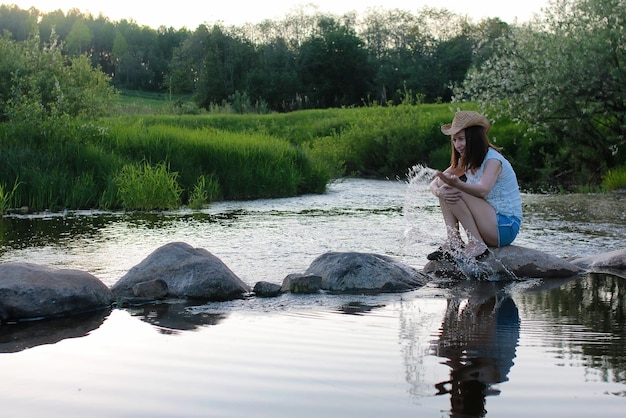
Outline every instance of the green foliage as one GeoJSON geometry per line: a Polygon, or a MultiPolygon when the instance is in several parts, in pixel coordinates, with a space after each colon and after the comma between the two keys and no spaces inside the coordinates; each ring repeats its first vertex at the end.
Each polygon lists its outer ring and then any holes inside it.
{"type": "Polygon", "coordinates": [[[368,95],[369,82],[374,72],[374,67],[368,59],[367,53],[363,43],[354,30],[346,24],[342,24],[332,18],[320,18],[317,29],[310,38],[303,42],[299,49],[298,60],[300,64],[301,83],[303,90],[311,101],[313,106],[322,108],[355,105],[368,95]]]}
{"type": "Polygon", "coordinates": [[[221,198],[221,189],[218,181],[212,176],[207,177],[202,174],[198,179],[191,192],[189,197],[188,206],[194,209],[201,209],[209,203],[221,198]]]}
{"type": "Polygon", "coordinates": [[[177,181],[178,174],[170,171],[165,163],[160,163],[155,166],[151,166],[148,162],[125,165],[115,179],[118,197],[121,204],[125,209],[130,210],[174,209],[180,207],[180,198],[182,190],[180,188],[177,181]]]}
{"type": "Polygon", "coordinates": [[[84,56],[68,59],[63,57],[59,47],[54,43],[44,48],[40,47],[39,40],[34,38],[21,42],[14,41],[5,36],[0,38],[0,73],[2,80],[0,87],[0,118],[17,122],[22,121],[25,125],[46,123],[47,119],[60,118],[64,116],[91,119],[104,115],[108,111],[115,96],[114,90],[110,87],[108,78],[100,71],[92,68],[88,59],[84,56]]]}
{"type": "MultiPolygon", "coordinates": [[[[60,10],[44,13],[34,9],[24,10],[3,5],[0,9],[0,33],[7,29],[14,40],[22,41],[36,33],[45,44],[53,33],[65,57],[86,56],[93,67],[112,77],[112,82],[117,88],[194,96],[198,106],[206,110],[228,104],[238,106],[229,98],[238,92],[249,95],[251,104],[282,112],[324,106],[359,106],[363,97],[369,97],[381,104],[401,102],[396,92],[406,83],[412,89],[423,94],[427,101],[447,100],[450,96],[450,84],[460,82],[473,58],[472,51],[479,43],[484,44],[500,25],[475,25],[464,16],[442,9],[424,8],[415,14],[400,10],[371,10],[361,16],[350,14],[338,16],[313,10],[296,10],[279,20],[236,27],[222,24],[200,25],[194,30],[141,26],[131,20],[113,21],[103,16],[95,17],[73,8],[66,14],[60,10]]],[[[480,54],[485,55],[490,49],[483,47],[480,54]]]]}
{"type": "Polygon", "coordinates": [[[611,191],[621,189],[626,189],[626,166],[622,166],[611,170],[609,170],[603,178],[602,184],[605,189],[611,191]]]}
{"type": "Polygon", "coordinates": [[[626,42],[626,34],[623,23],[626,19],[626,10],[622,0],[556,0],[546,12],[545,20],[515,28],[493,44],[494,54],[469,75],[462,91],[458,91],[458,98],[464,97],[476,100],[494,116],[509,115],[514,122],[521,122],[530,128],[525,138],[525,160],[534,166],[534,176],[539,183],[552,184],[557,183],[566,187],[577,184],[598,183],[607,169],[623,163],[625,150],[626,102],[626,50],[622,47],[626,42]]]}
{"type": "Polygon", "coordinates": [[[410,167],[417,164],[431,165],[434,163],[441,164],[441,153],[446,155],[444,165],[436,168],[445,168],[449,162],[449,143],[440,131],[441,124],[451,118],[449,110],[443,105],[415,105],[405,104],[398,106],[382,106],[376,105],[356,110],[346,110],[342,112],[354,112],[354,117],[349,118],[350,125],[335,133],[318,140],[310,141],[314,153],[321,156],[333,166],[342,165],[342,174],[383,176],[392,178],[405,175],[410,167]]]}
{"type": "Polygon", "coordinates": [[[212,117],[208,116],[174,118],[151,117],[152,124],[133,123],[123,118],[117,119],[110,127],[115,141],[102,144],[110,147],[117,154],[134,161],[145,159],[149,161],[168,161],[173,170],[179,171],[182,188],[190,191],[200,175],[213,175],[220,184],[224,199],[244,199],[264,197],[292,196],[301,193],[314,193],[324,190],[328,176],[315,170],[316,163],[301,150],[284,140],[261,133],[240,132],[230,132],[204,127],[212,117]],[[188,122],[189,126],[181,128],[181,120],[188,122]]]}
{"type": "Polygon", "coordinates": [[[0,184],[0,215],[6,214],[8,210],[12,207],[14,196],[16,191],[19,186],[19,182],[16,180],[11,190],[9,190],[5,184],[0,184]]]}

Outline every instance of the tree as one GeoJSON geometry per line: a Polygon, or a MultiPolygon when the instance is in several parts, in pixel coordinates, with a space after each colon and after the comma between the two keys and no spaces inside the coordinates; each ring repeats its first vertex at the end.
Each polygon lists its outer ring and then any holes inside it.
{"type": "Polygon", "coordinates": [[[246,83],[248,92],[252,98],[263,98],[268,104],[270,108],[281,111],[287,111],[296,110],[302,107],[298,94],[301,90],[296,59],[296,52],[289,47],[285,39],[279,38],[257,47],[257,64],[250,70],[246,83]]]}
{"type": "Polygon", "coordinates": [[[526,143],[531,160],[537,163],[535,174],[547,181],[558,179],[561,184],[570,182],[574,184],[597,183],[608,168],[624,163],[626,159],[626,31],[626,11],[623,0],[554,0],[544,19],[515,28],[498,40],[494,55],[469,74],[462,90],[458,92],[457,99],[469,98],[477,100],[495,116],[506,115],[533,128],[526,143]]]}
{"type": "Polygon", "coordinates": [[[205,40],[208,36],[208,29],[205,25],[201,25],[172,51],[172,58],[169,64],[168,73],[166,84],[173,93],[191,94],[195,92],[200,75],[200,72],[206,51],[207,46],[205,40]]]}
{"type": "Polygon", "coordinates": [[[37,21],[39,14],[37,10],[32,8],[29,11],[23,10],[14,5],[10,6],[4,5],[0,5],[0,33],[7,31],[9,32],[14,40],[21,41],[25,40],[34,33],[37,27],[37,21]]]}
{"type": "Polygon", "coordinates": [[[91,48],[94,35],[83,19],[76,19],[66,39],[66,48],[70,55],[77,56],[88,52],[91,48]]]}
{"type": "Polygon", "coordinates": [[[87,56],[82,56],[68,60],[63,59],[58,43],[53,43],[41,49],[39,38],[35,37],[19,43],[2,36],[0,40],[0,110],[4,121],[23,122],[25,126],[31,126],[36,129],[37,122],[64,117],[89,119],[98,117],[104,114],[112,102],[114,94],[107,77],[97,69],[92,68],[87,56]]]}
{"type": "Polygon", "coordinates": [[[348,105],[359,105],[367,97],[373,76],[373,71],[364,48],[363,43],[353,30],[345,24],[341,24],[332,18],[323,18],[318,22],[319,32],[304,42],[300,48],[299,65],[304,91],[315,107],[330,107],[348,105]]]}
{"type": "Polygon", "coordinates": [[[206,51],[199,76],[196,94],[196,100],[199,106],[207,108],[212,104],[220,104],[238,91],[244,93],[247,73],[253,67],[254,59],[254,48],[247,40],[236,37],[226,32],[219,25],[215,25],[206,38],[206,51]]]}

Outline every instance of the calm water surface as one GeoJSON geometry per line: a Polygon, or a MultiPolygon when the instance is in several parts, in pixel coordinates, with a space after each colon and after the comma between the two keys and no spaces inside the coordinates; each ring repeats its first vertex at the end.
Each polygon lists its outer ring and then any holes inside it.
{"type": "MultiPolygon", "coordinates": [[[[626,410],[626,279],[601,275],[587,275],[571,280],[530,280],[512,283],[489,283],[437,281],[410,293],[378,296],[293,295],[190,306],[181,302],[115,310],[78,318],[0,326],[0,417],[44,416],[49,417],[209,416],[214,417],[381,417],[479,417],[625,416],[626,410]]],[[[21,261],[89,271],[110,286],[158,247],[171,241],[184,241],[214,253],[250,286],[261,280],[281,283],[286,274],[303,272],[316,256],[328,251],[360,251],[387,254],[420,269],[426,263],[425,257],[444,237],[437,203],[422,183],[349,179],[332,184],[327,194],[286,199],[218,203],[201,212],[130,214],[85,212],[0,219],[0,262],[21,261]]],[[[523,195],[525,221],[516,243],[563,257],[579,257],[624,248],[626,232],[626,195],[523,195]]]]}

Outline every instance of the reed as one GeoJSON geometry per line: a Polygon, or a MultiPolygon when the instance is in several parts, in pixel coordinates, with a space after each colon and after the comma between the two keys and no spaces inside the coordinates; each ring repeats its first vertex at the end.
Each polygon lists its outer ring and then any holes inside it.
{"type": "Polygon", "coordinates": [[[212,175],[210,176],[201,175],[198,179],[191,192],[188,201],[188,206],[193,209],[201,209],[211,202],[221,199],[222,194],[219,182],[212,175]]]}
{"type": "Polygon", "coordinates": [[[605,189],[609,191],[620,190],[626,190],[626,166],[622,166],[611,170],[610,169],[604,177],[602,184],[605,189]]]}
{"type": "MultiPolygon", "coordinates": [[[[91,208],[165,208],[179,203],[198,209],[216,200],[271,198],[323,192],[330,179],[350,175],[402,177],[416,164],[441,169],[449,164],[450,142],[440,131],[441,124],[452,119],[455,110],[448,104],[408,104],[394,106],[370,105],[366,107],[299,111],[286,114],[207,114],[189,115],[157,113],[112,117],[88,124],[63,118],[32,127],[8,123],[0,124],[0,150],[4,163],[0,168],[0,184],[10,184],[19,178],[20,186],[12,195],[12,205],[27,206],[35,210],[48,210],[91,208]],[[144,192],[130,191],[130,185],[120,181],[125,176],[131,177],[142,171],[145,177],[161,175],[161,188],[179,191],[178,200],[169,198],[165,192],[160,203],[143,196],[144,204],[135,196],[144,192]]],[[[532,141],[526,141],[524,128],[502,119],[490,129],[490,137],[514,164],[520,181],[532,181],[537,175],[537,169],[532,163],[532,141]]],[[[623,170],[614,170],[606,175],[604,187],[610,189],[623,187],[623,170]]],[[[471,105],[464,104],[463,109],[471,109],[471,105]]]]}
{"type": "Polygon", "coordinates": [[[131,161],[144,160],[152,163],[167,162],[171,169],[179,173],[181,186],[185,191],[182,199],[186,201],[200,176],[207,176],[219,185],[223,199],[246,199],[264,197],[292,196],[301,193],[311,193],[323,191],[329,178],[322,170],[304,151],[295,147],[285,140],[264,134],[227,132],[211,128],[192,129],[163,124],[146,125],[139,121],[133,125],[117,124],[111,126],[111,140],[107,145],[117,154],[131,161]]]}
{"type": "Polygon", "coordinates": [[[15,193],[18,188],[20,184],[18,180],[15,180],[14,186],[10,189],[4,184],[0,184],[0,215],[5,215],[12,207],[15,193]]]}
{"type": "Polygon", "coordinates": [[[169,170],[165,163],[160,163],[154,166],[146,162],[125,165],[115,179],[119,201],[124,209],[133,210],[174,209],[180,207],[180,196],[182,191],[179,186],[177,180],[178,174],[169,170]]]}

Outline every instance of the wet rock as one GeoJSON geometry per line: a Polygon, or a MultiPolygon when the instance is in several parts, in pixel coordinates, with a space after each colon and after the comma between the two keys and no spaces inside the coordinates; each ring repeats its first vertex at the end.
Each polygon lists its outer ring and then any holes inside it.
{"type": "Polygon", "coordinates": [[[453,278],[477,278],[498,277],[502,279],[543,278],[564,278],[576,276],[582,273],[583,269],[568,261],[541,251],[512,245],[499,248],[491,248],[492,254],[481,262],[469,262],[461,260],[453,261],[431,261],[424,266],[424,273],[453,278]]]}
{"type": "Polygon", "coordinates": [[[429,281],[428,277],[414,268],[404,264],[387,256],[369,253],[349,252],[330,252],[317,257],[306,270],[305,275],[316,275],[322,278],[322,289],[334,292],[345,293],[361,293],[402,292],[412,290],[423,286],[429,281]]]}
{"type": "Polygon", "coordinates": [[[136,284],[157,279],[163,280],[166,284],[168,289],[168,297],[177,298],[203,299],[209,301],[223,301],[241,298],[250,291],[249,287],[218,258],[203,248],[194,248],[188,244],[181,242],[174,242],[161,246],[140,263],[129,270],[111,289],[115,298],[123,300],[135,298],[133,288],[136,284]]]}
{"type": "Polygon", "coordinates": [[[295,274],[289,274],[283,281],[281,292],[289,292],[299,294],[305,294],[316,293],[321,290],[322,282],[322,277],[317,275],[295,274]]]}
{"type": "Polygon", "coordinates": [[[156,300],[159,299],[163,299],[167,296],[168,292],[168,288],[167,284],[163,279],[159,279],[152,280],[135,284],[132,289],[135,297],[140,298],[152,299],[156,300]]]}
{"type": "Polygon", "coordinates": [[[624,278],[626,278],[626,249],[622,249],[602,254],[594,255],[573,260],[572,263],[592,273],[598,273],[609,274],[624,278]]]}
{"type": "Polygon", "coordinates": [[[278,296],[281,292],[281,285],[264,281],[260,281],[255,284],[253,291],[257,297],[274,297],[278,296]]]}
{"type": "Polygon", "coordinates": [[[86,272],[67,269],[58,269],[31,263],[5,263],[0,265],[0,322],[55,317],[93,311],[110,307],[113,299],[110,289],[96,277],[86,272]]]}

